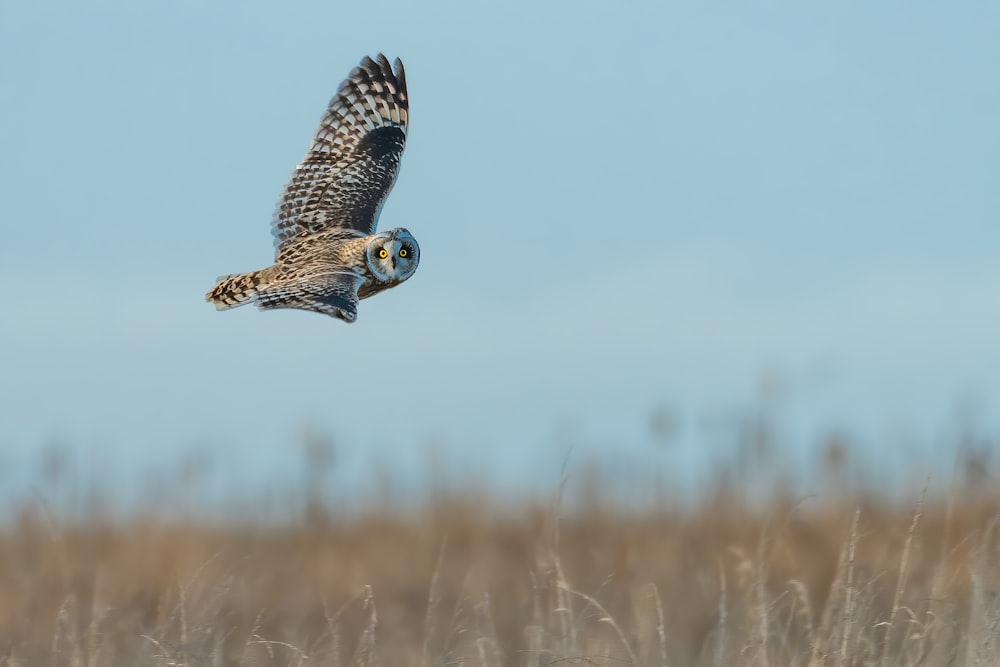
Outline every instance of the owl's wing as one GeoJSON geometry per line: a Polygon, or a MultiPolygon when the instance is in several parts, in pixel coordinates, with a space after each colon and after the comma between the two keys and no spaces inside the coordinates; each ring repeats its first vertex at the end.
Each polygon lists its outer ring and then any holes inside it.
{"type": "Polygon", "coordinates": [[[259,290],[256,299],[257,306],[262,310],[282,308],[290,308],[310,310],[341,318],[348,322],[354,322],[357,316],[358,290],[364,279],[361,275],[348,271],[342,271],[316,276],[312,276],[297,283],[284,283],[259,290]]]}
{"type": "Polygon", "coordinates": [[[383,203],[395,181],[407,134],[408,102],[404,69],[400,59],[395,59],[395,72],[385,56],[380,53],[375,61],[367,57],[351,72],[329,104],[305,158],[294,170],[278,205],[272,225],[276,251],[293,238],[333,228],[353,230],[360,236],[373,233],[383,203]]]}

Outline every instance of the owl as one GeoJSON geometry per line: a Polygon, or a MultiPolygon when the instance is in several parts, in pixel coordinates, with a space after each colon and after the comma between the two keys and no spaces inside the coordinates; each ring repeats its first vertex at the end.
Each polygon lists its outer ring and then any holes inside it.
{"type": "Polygon", "coordinates": [[[304,161],[296,167],[281,197],[272,224],[275,247],[274,265],[253,272],[223,276],[205,298],[221,311],[253,302],[260,309],[292,308],[314,311],[352,322],[356,321],[358,301],[405,282],[417,269],[421,253],[415,238],[403,227],[375,233],[382,206],[394,184],[408,131],[408,100],[403,63],[397,58],[393,68],[382,53],[374,60],[368,57],[352,70],[327,107],[304,161]]]}

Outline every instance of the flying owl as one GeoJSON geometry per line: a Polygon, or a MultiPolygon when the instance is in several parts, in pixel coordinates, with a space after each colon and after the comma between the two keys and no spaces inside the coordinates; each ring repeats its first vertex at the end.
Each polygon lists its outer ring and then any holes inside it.
{"type": "Polygon", "coordinates": [[[327,107],[305,160],[296,167],[281,197],[271,226],[276,250],[274,265],[257,271],[223,277],[206,296],[220,311],[253,302],[260,309],[294,308],[319,312],[351,322],[356,321],[358,301],[405,282],[416,272],[421,252],[413,235],[401,228],[375,233],[381,208],[395,181],[407,134],[408,100],[403,64],[397,57],[394,70],[385,56],[380,53],[375,60],[367,57],[348,75],[327,107]]]}

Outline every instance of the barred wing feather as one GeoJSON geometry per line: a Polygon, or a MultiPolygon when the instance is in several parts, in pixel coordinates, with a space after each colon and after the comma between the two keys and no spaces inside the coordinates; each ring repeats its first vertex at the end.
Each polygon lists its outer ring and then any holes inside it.
{"type": "Polygon", "coordinates": [[[359,236],[373,234],[383,204],[395,181],[407,134],[408,118],[408,101],[404,68],[397,57],[394,70],[385,56],[380,53],[376,59],[366,58],[351,72],[329,104],[305,158],[294,170],[276,210],[272,228],[277,253],[291,239],[335,228],[350,230],[359,236]]]}

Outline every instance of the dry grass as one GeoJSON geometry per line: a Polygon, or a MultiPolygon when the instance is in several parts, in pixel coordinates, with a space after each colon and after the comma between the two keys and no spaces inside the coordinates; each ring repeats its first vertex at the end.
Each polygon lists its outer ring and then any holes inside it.
{"type": "Polygon", "coordinates": [[[501,511],[476,498],[446,497],[406,516],[381,511],[346,519],[314,512],[306,519],[274,525],[230,525],[144,517],[115,522],[98,518],[65,522],[28,507],[0,535],[0,660],[3,664],[96,667],[108,665],[601,665],[712,666],[991,665],[1000,663],[1000,566],[997,519],[1000,499],[984,493],[920,500],[895,508],[846,495],[824,501],[777,500],[754,510],[735,493],[721,490],[691,510],[615,511],[600,503],[563,512],[548,504],[501,511]]]}

